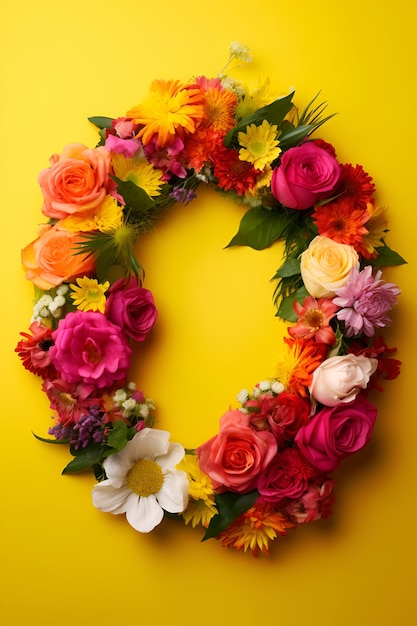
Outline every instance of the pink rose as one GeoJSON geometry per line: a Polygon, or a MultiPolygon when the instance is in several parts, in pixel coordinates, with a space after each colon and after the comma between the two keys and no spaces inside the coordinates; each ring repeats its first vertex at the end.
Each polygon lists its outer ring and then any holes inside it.
{"type": "Polygon", "coordinates": [[[107,188],[111,183],[109,176],[111,168],[111,155],[103,146],[91,149],[80,143],[73,143],[66,146],[60,156],[56,154],[51,157],[50,161],[51,167],[40,172],[38,179],[44,199],[44,204],[42,210],[45,215],[51,218],[61,219],[68,215],[95,209],[102,203],[107,194],[107,188]]]}
{"type": "Polygon", "coordinates": [[[220,420],[220,429],[218,434],[200,446],[197,450],[202,471],[209,475],[217,492],[229,491],[244,493],[251,491],[257,487],[259,474],[264,470],[274,457],[277,451],[277,446],[274,436],[269,431],[256,431],[250,427],[250,416],[238,410],[230,409],[220,420]]]}
{"type": "Polygon", "coordinates": [[[370,377],[376,370],[378,363],[377,359],[368,358],[363,356],[357,356],[353,354],[349,354],[344,356],[338,356],[330,357],[320,364],[313,373],[312,381],[309,390],[312,397],[318,402],[326,406],[336,406],[342,403],[348,403],[353,401],[361,390],[367,387],[370,377]]]}
{"type": "Polygon", "coordinates": [[[259,492],[263,500],[274,503],[277,503],[286,498],[295,499],[299,498],[304,494],[307,489],[309,479],[317,473],[314,467],[307,463],[305,458],[301,456],[298,450],[294,448],[286,448],[283,452],[278,453],[259,478],[258,487],[259,492]]]}
{"type": "Polygon", "coordinates": [[[319,201],[330,196],[334,190],[339,180],[341,169],[339,164],[329,151],[319,147],[313,142],[308,142],[292,148],[283,153],[279,166],[274,169],[271,184],[271,190],[276,200],[285,207],[300,210],[312,207],[319,201]]]}
{"type": "Polygon", "coordinates": [[[155,306],[153,297],[150,291],[139,286],[136,278],[132,277],[127,282],[121,279],[112,285],[108,293],[105,314],[112,322],[124,330],[124,332],[136,341],[143,341],[153,326],[157,318],[157,310],[155,306]]]}
{"type": "Polygon", "coordinates": [[[310,404],[308,400],[284,391],[277,396],[273,396],[266,394],[262,394],[256,398],[246,401],[244,406],[250,410],[249,414],[251,426],[259,430],[269,429],[274,435],[279,446],[287,440],[291,440],[294,436],[300,426],[308,421],[310,413],[310,404]]]}
{"type": "Polygon", "coordinates": [[[85,312],[77,311],[69,314],[59,321],[58,328],[52,334],[55,345],[50,348],[49,353],[51,361],[60,373],[63,380],[75,383],[83,383],[99,388],[110,386],[116,381],[124,380],[126,376],[130,363],[131,350],[125,337],[120,328],[107,319],[102,313],[90,311],[85,312]]]}
{"type": "Polygon", "coordinates": [[[353,402],[330,408],[325,407],[312,418],[309,423],[301,427],[296,436],[295,441],[300,451],[309,462],[321,471],[326,472],[335,470],[343,459],[364,447],[370,441],[377,413],[376,409],[364,396],[360,395],[353,402]]]}

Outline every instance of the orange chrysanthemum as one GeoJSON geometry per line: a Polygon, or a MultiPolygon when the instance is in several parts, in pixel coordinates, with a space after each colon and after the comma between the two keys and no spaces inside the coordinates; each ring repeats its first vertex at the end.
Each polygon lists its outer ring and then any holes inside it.
{"type": "Polygon", "coordinates": [[[282,382],[289,393],[303,397],[307,397],[307,390],[311,382],[313,372],[325,358],[327,353],[327,346],[323,344],[303,339],[291,339],[284,336],[284,342],[289,346],[289,352],[283,361],[277,364],[278,373],[277,378],[282,382]]]}
{"type": "Polygon", "coordinates": [[[364,226],[369,219],[368,209],[356,208],[352,199],[342,197],[337,200],[316,208],[312,216],[317,225],[319,235],[330,238],[339,243],[350,245],[356,249],[360,246],[363,246],[364,237],[368,232],[367,228],[364,226]]]}
{"type": "Polygon", "coordinates": [[[165,146],[180,131],[194,132],[197,124],[202,118],[204,114],[204,97],[200,89],[182,84],[179,80],[166,81],[162,80],[155,80],[151,83],[149,98],[128,111],[126,115],[141,127],[136,137],[141,138],[144,145],[148,144],[156,134],[159,147],[165,146]]]}
{"type": "Polygon", "coordinates": [[[276,511],[272,505],[265,503],[257,503],[239,517],[226,529],[217,536],[223,547],[233,547],[238,550],[251,551],[253,556],[258,556],[261,552],[268,556],[269,541],[275,539],[278,534],[283,535],[287,534],[286,530],[295,526],[281,513],[276,511]]]}
{"type": "Polygon", "coordinates": [[[235,111],[237,103],[237,95],[228,90],[211,88],[206,91],[204,95],[204,117],[203,124],[217,131],[227,133],[236,124],[235,115],[235,111]]]}

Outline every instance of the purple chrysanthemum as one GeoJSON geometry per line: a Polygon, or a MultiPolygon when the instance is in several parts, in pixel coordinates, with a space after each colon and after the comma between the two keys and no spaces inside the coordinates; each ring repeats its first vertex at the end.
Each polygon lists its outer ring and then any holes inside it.
{"type": "Polygon", "coordinates": [[[348,285],[336,290],[336,297],[332,300],[340,309],[337,314],[337,318],[345,323],[345,332],[348,337],[356,336],[362,333],[369,337],[373,336],[377,328],[385,327],[391,323],[388,313],[396,303],[400,291],[398,287],[392,283],[387,283],[381,280],[382,273],[379,269],[373,277],[372,272],[372,267],[368,265],[361,271],[354,267],[351,271],[348,285]]]}

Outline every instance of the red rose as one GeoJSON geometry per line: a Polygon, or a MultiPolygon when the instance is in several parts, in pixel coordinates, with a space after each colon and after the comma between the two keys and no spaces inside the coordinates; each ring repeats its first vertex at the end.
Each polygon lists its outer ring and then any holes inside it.
{"type": "Polygon", "coordinates": [[[209,475],[216,490],[221,492],[226,490],[241,493],[246,493],[256,488],[259,474],[266,468],[277,452],[277,446],[274,436],[269,431],[256,431],[250,427],[250,416],[238,410],[229,410],[220,420],[220,429],[218,434],[200,446],[197,450],[202,471],[209,475]]]}
{"type": "Polygon", "coordinates": [[[339,163],[327,150],[318,146],[313,142],[308,142],[292,148],[283,153],[279,166],[274,169],[271,184],[271,191],[276,200],[286,207],[299,210],[307,209],[314,206],[318,201],[331,196],[339,180],[341,169],[339,163]]]}
{"type": "Polygon", "coordinates": [[[318,472],[300,454],[298,450],[294,448],[287,448],[282,452],[277,454],[276,456],[259,478],[258,487],[259,492],[263,500],[270,502],[277,503],[286,498],[295,499],[299,498],[306,492],[308,484],[308,480],[318,472]]]}
{"type": "Polygon", "coordinates": [[[301,427],[296,436],[295,441],[299,449],[305,458],[318,469],[324,472],[335,470],[343,459],[364,447],[370,441],[377,413],[377,409],[360,393],[353,402],[339,405],[331,408],[325,407],[312,418],[309,423],[301,427]]]}

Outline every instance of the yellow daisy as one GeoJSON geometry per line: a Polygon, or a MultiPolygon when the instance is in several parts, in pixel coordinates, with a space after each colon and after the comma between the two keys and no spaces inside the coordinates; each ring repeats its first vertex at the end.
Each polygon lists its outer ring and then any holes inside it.
{"type": "Polygon", "coordinates": [[[114,154],[112,158],[112,164],[116,177],[124,181],[131,181],[144,190],[151,197],[160,195],[160,190],[164,182],[162,178],[163,174],[161,170],[157,169],[144,158],[127,158],[120,154],[114,154]]]}
{"type": "Polygon", "coordinates": [[[97,230],[104,232],[108,232],[119,227],[122,223],[123,217],[123,209],[112,196],[107,195],[102,204],[97,208],[92,211],[77,215],[70,215],[59,221],[59,227],[74,232],[87,232],[97,230]]]}
{"type": "Polygon", "coordinates": [[[383,246],[383,239],[387,231],[388,223],[386,214],[387,210],[386,207],[381,207],[379,206],[375,207],[370,203],[368,203],[367,207],[370,217],[365,226],[369,233],[363,235],[364,244],[367,250],[370,254],[374,253],[376,248],[383,246]]]}
{"type": "Polygon", "coordinates": [[[236,111],[236,115],[238,119],[242,119],[247,116],[250,115],[262,107],[272,103],[277,98],[269,92],[270,84],[270,80],[268,77],[264,83],[260,85],[252,91],[246,86],[244,86],[244,94],[245,94],[238,104],[236,111]]]}
{"type": "Polygon", "coordinates": [[[132,118],[135,123],[141,126],[137,136],[142,139],[144,145],[148,144],[156,134],[159,147],[165,146],[176,133],[177,128],[184,129],[192,134],[196,128],[196,124],[203,116],[203,95],[199,89],[191,88],[177,80],[154,80],[151,84],[149,98],[142,103],[135,106],[127,112],[127,116],[132,118]]]}
{"type": "Polygon", "coordinates": [[[187,508],[182,514],[186,524],[191,523],[192,527],[201,524],[207,527],[211,519],[217,512],[215,504],[214,489],[210,478],[200,468],[197,455],[191,454],[186,454],[176,468],[185,472],[189,481],[189,493],[190,499],[187,508]]]}
{"type": "Polygon", "coordinates": [[[238,139],[239,143],[242,147],[239,151],[239,159],[252,163],[256,170],[263,170],[266,165],[270,165],[279,155],[281,150],[278,146],[279,142],[277,138],[277,126],[269,124],[267,120],[264,119],[261,125],[250,124],[246,128],[246,132],[238,132],[238,139]]]}
{"type": "Polygon", "coordinates": [[[70,295],[74,301],[74,305],[81,311],[98,311],[104,314],[106,301],[105,293],[111,284],[107,280],[104,284],[100,284],[96,279],[85,277],[75,279],[78,285],[72,284],[70,285],[72,292],[70,295]]]}

